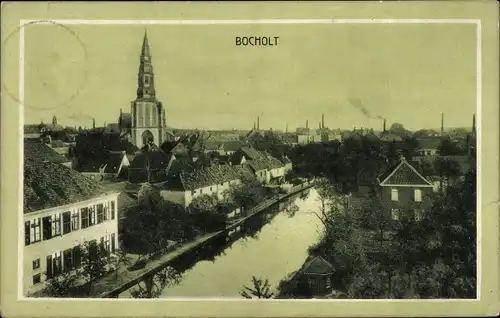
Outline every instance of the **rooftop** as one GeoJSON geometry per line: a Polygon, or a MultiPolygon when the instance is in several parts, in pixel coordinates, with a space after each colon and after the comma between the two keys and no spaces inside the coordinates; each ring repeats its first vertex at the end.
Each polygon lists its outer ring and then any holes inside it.
{"type": "Polygon", "coordinates": [[[89,178],[67,167],[57,163],[33,160],[25,157],[24,164],[24,214],[35,211],[78,202],[90,199],[112,191],[108,191],[89,178]]]}
{"type": "Polygon", "coordinates": [[[428,186],[432,184],[424,177],[408,162],[404,158],[397,164],[378,177],[379,183],[382,186],[387,184],[396,185],[423,185],[428,186]]]}
{"type": "Polygon", "coordinates": [[[24,156],[25,160],[31,160],[43,162],[62,163],[70,161],[62,155],[59,154],[47,145],[43,144],[39,141],[34,141],[24,140],[24,156]]]}
{"type": "Polygon", "coordinates": [[[307,262],[303,265],[302,272],[305,274],[331,274],[335,271],[333,266],[330,263],[320,256],[316,256],[307,262]]]}

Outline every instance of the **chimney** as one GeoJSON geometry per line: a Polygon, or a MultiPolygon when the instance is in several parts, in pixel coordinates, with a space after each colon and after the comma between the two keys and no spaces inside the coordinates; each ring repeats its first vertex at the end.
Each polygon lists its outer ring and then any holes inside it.
{"type": "Polygon", "coordinates": [[[472,129],[472,133],[475,134],[476,132],[476,117],[474,112],[473,116],[472,129]]]}
{"type": "Polygon", "coordinates": [[[253,127],[254,131],[256,128],[256,123],[254,120],[253,127]]]}
{"type": "Polygon", "coordinates": [[[286,123],[286,131],[284,132],[288,133],[288,123],[286,123]]]}
{"type": "Polygon", "coordinates": [[[306,120],[306,127],[305,127],[307,130],[308,126],[308,120],[306,120]]]}
{"type": "Polygon", "coordinates": [[[318,126],[320,130],[322,128],[322,124],[323,123],[319,122],[319,126],[318,126]]]}
{"type": "Polygon", "coordinates": [[[383,132],[386,132],[386,120],[384,117],[383,124],[383,132]]]}
{"type": "Polygon", "coordinates": [[[445,134],[444,133],[444,113],[441,113],[441,135],[445,134]]]}
{"type": "Polygon", "coordinates": [[[257,130],[260,130],[260,118],[258,115],[257,120],[257,130]]]}
{"type": "Polygon", "coordinates": [[[93,118],[93,129],[97,128],[95,126],[95,118],[93,118]]]}
{"type": "Polygon", "coordinates": [[[324,112],[322,115],[321,126],[321,128],[325,128],[324,123],[324,112]]]}

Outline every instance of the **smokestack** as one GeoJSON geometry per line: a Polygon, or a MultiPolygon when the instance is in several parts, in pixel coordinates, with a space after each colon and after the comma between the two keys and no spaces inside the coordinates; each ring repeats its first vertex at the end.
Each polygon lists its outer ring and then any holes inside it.
{"type": "Polygon", "coordinates": [[[288,123],[286,123],[286,133],[288,133],[288,123]]]}
{"type": "Polygon", "coordinates": [[[253,127],[254,131],[256,128],[256,123],[254,120],[253,127]]]}
{"type": "Polygon", "coordinates": [[[319,126],[318,126],[320,130],[322,128],[322,124],[323,123],[319,122],[319,126]]]}
{"type": "Polygon", "coordinates": [[[472,131],[475,135],[476,131],[476,117],[474,112],[473,117],[472,127],[472,131]]]}
{"type": "Polygon", "coordinates": [[[441,135],[445,134],[444,133],[444,113],[441,113],[441,135]]]}
{"type": "Polygon", "coordinates": [[[260,118],[258,115],[257,120],[257,130],[260,130],[260,118]]]}
{"type": "Polygon", "coordinates": [[[93,129],[97,128],[95,126],[95,118],[93,118],[93,129]]]}
{"type": "Polygon", "coordinates": [[[308,120],[306,120],[306,128],[308,128],[308,120]]]}
{"type": "Polygon", "coordinates": [[[384,119],[383,122],[383,132],[386,132],[386,119],[384,119]]]}
{"type": "Polygon", "coordinates": [[[324,123],[324,112],[322,115],[321,128],[325,128],[324,123]]]}

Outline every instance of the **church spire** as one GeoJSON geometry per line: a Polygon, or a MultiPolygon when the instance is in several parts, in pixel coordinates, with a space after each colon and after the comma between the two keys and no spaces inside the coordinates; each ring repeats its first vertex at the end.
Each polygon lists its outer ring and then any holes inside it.
{"type": "Polygon", "coordinates": [[[142,49],[141,53],[141,57],[145,57],[146,56],[150,57],[150,52],[148,40],[147,34],[147,30],[145,30],[143,41],[142,49]]]}
{"type": "Polygon", "coordinates": [[[143,41],[141,53],[140,58],[140,63],[138,77],[138,82],[137,99],[155,99],[154,75],[153,70],[151,59],[151,55],[150,48],[148,40],[147,31],[145,31],[143,41]]]}

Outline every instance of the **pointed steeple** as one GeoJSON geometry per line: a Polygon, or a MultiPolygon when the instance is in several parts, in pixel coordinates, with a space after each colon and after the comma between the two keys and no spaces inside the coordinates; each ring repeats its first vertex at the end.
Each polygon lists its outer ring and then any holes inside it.
{"type": "Polygon", "coordinates": [[[155,99],[155,95],[154,76],[150,48],[147,35],[147,31],[145,31],[141,52],[140,59],[140,63],[138,77],[138,82],[137,99],[155,99]]]}
{"type": "Polygon", "coordinates": [[[143,41],[142,49],[141,51],[141,55],[142,57],[146,56],[150,57],[150,51],[147,34],[147,30],[145,30],[143,41]]]}

